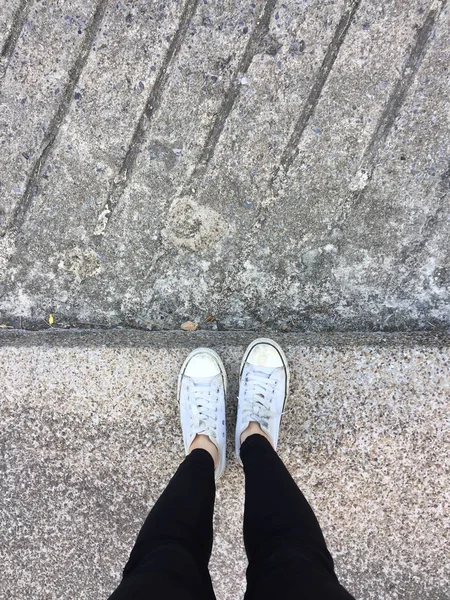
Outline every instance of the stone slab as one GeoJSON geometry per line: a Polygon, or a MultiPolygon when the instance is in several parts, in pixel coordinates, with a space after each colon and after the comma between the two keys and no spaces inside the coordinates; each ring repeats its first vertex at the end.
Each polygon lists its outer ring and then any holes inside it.
{"type": "Polygon", "coordinates": [[[285,1],[204,3],[199,1],[113,4],[101,0],[96,6],[83,5],[87,27],[70,33],[67,45],[57,36],[64,11],[61,3],[30,3],[30,14],[6,72],[2,90],[3,124],[1,132],[0,181],[9,191],[1,199],[6,230],[0,240],[0,323],[42,329],[50,313],[63,325],[127,326],[157,330],[178,328],[188,318],[210,327],[205,318],[213,314],[220,328],[233,329],[313,331],[372,330],[448,330],[450,320],[449,239],[449,58],[450,13],[447,3],[394,0],[285,1]],[[38,147],[37,133],[51,122],[54,126],[29,175],[26,142],[38,147]],[[55,76],[73,94],[60,110],[50,93],[56,85],[55,76]],[[36,85],[33,103],[16,104],[23,78],[29,87],[36,85]],[[76,80],[66,77],[76,62],[76,80]],[[87,53],[75,53],[78,42],[87,53]],[[60,54],[57,72],[52,61],[60,54]]]}

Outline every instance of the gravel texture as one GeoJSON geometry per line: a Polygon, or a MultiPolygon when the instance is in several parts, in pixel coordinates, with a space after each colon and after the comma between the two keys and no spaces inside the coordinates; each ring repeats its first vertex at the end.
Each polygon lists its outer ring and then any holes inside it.
{"type": "MultiPolygon", "coordinates": [[[[238,364],[251,335],[227,333],[161,334],[118,331],[68,333],[53,331],[30,334],[2,333],[0,337],[0,438],[1,442],[0,517],[2,568],[0,575],[0,598],[17,600],[74,598],[93,600],[107,597],[117,584],[131,546],[146,513],[159,496],[183,456],[175,393],[178,370],[191,347],[211,345],[223,356],[230,381],[228,401],[228,468],[217,488],[214,549],[210,567],[218,600],[234,600],[244,595],[246,563],[242,540],[243,474],[233,455],[233,433],[236,405],[238,364]]],[[[282,428],[279,452],[315,510],[333,554],[341,580],[359,600],[444,600],[450,597],[448,562],[449,455],[449,340],[447,336],[377,335],[277,336],[287,353],[292,371],[291,395],[282,428]]]]}

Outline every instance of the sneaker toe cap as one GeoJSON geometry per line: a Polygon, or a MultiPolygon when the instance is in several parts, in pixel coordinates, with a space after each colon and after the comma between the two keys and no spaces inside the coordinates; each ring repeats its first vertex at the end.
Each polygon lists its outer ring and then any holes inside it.
{"type": "Polygon", "coordinates": [[[185,375],[192,378],[211,377],[218,375],[220,372],[220,367],[214,357],[204,352],[194,355],[189,361],[185,370],[185,375]]]}
{"type": "Polygon", "coordinates": [[[265,343],[261,343],[254,346],[247,359],[247,362],[255,366],[275,368],[283,367],[283,360],[277,349],[272,345],[265,343]]]}

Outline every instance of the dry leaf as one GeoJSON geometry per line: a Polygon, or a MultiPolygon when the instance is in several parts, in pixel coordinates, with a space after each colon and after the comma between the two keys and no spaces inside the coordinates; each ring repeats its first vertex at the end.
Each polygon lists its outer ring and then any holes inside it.
{"type": "Polygon", "coordinates": [[[205,322],[207,322],[207,323],[215,321],[215,317],[214,316],[210,314],[211,315],[209,315],[205,318],[205,322]]]}
{"type": "Polygon", "coordinates": [[[13,328],[13,326],[9,326],[6,324],[0,324],[0,328],[4,329],[7,328],[13,328]]]}
{"type": "Polygon", "coordinates": [[[193,322],[191,321],[187,321],[181,325],[181,329],[185,331],[195,331],[197,330],[199,326],[198,323],[193,322]]]}
{"type": "Polygon", "coordinates": [[[50,314],[48,320],[48,322],[50,326],[53,325],[54,321],[54,319],[53,314],[50,314]]]}

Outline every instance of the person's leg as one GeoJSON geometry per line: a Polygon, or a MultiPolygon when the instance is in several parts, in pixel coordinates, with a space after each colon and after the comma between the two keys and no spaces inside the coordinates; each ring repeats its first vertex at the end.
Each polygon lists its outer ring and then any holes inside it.
{"type": "Polygon", "coordinates": [[[261,435],[253,434],[242,443],[240,454],[244,465],[245,477],[245,490],[244,539],[248,560],[246,600],[285,600],[290,599],[315,600],[349,600],[353,597],[340,585],[334,570],[333,560],[328,550],[318,522],[311,508],[269,441],[261,435]]]}
{"type": "Polygon", "coordinates": [[[214,351],[207,349],[196,349],[189,355],[182,367],[178,383],[178,397],[186,458],[149,514],[140,532],[123,573],[123,580],[109,600],[167,600],[173,598],[180,600],[214,600],[214,595],[208,570],[213,538],[212,523],[215,492],[215,479],[219,478],[225,467],[226,434],[225,415],[226,373],[221,360],[214,351]]]}
{"type": "Polygon", "coordinates": [[[212,600],[214,595],[208,570],[208,564],[211,552],[213,539],[212,523],[215,493],[214,470],[214,462],[210,453],[202,449],[195,449],[186,458],[151,511],[142,527],[123,573],[122,582],[109,600],[164,600],[172,597],[182,600],[199,599],[212,600]]]}
{"type": "Polygon", "coordinates": [[[352,598],[339,583],[335,573],[332,559],[313,511],[276,453],[281,417],[284,411],[289,389],[289,370],[286,357],[278,344],[269,339],[257,339],[247,348],[241,364],[239,398],[236,431],[236,452],[238,459],[244,466],[246,482],[246,494],[244,520],[244,540],[249,561],[246,600],[286,600],[290,599],[315,600],[348,600],[352,598]]]}

